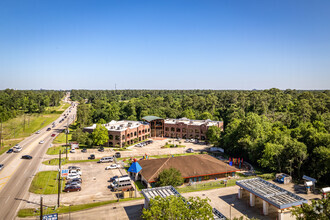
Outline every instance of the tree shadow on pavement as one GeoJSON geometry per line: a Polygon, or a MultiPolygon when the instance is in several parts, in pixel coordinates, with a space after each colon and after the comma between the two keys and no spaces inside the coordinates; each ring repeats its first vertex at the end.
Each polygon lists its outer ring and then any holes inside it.
{"type": "Polygon", "coordinates": [[[143,204],[138,204],[140,205],[136,205],[128,206],[124,207],[124,209],[127,215],[130,220],[138,220],[142,219],[141,216],[142,214],[143,204]]]}

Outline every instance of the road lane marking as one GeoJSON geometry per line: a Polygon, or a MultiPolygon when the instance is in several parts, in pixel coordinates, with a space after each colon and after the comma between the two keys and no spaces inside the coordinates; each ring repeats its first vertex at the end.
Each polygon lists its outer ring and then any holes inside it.
{"type": "Polygon", "coordinates": [[[6,204],[7,202],[10,197],[9,195],[5,202],[6,204]]]}
{"type": "Polygon", "coordinates": [[[0,180],[8,178],[9,178],[13,175],[9,175],[9,176],[1,178],[0,179],[0,180]]]}

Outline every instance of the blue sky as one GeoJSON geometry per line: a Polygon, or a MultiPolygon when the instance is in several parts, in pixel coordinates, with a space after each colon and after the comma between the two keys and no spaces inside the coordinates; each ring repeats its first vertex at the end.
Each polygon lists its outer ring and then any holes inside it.
{"type": "Polygon", "coordinates": [[[148,1],[108,0],[62,0],[0,0],[0,89],[10,88],[23,89],[113,89],[116,83],[118,89],[263,89],[276,87],[282,89],[330,89],[330,0],[324,0],[204,0],[152,0],[148,1]]]}

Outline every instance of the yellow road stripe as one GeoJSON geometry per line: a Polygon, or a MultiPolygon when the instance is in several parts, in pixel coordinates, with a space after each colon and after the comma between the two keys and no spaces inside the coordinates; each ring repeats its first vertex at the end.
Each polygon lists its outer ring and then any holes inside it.
{"type": "Polygon", "coordinates": [[[8,178],[10,178],[12,175],[9,176],[1,178],[0,179],[0,180],[8,178]]]}

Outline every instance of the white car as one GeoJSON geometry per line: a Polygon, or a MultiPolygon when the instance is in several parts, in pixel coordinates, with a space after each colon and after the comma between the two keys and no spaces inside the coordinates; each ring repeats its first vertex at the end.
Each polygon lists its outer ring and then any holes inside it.
{"type": "Polygon", "coordinates": [[[69,174],[83,175],[81,174],[83,173],[79,170],[69,170],[69,174]]]}
{"type": "Polygon", "coordinates": [[[22,147],[18,146],[16,146],[13,148],[13,152],[17,153],[21,151],[22,151],[22,147]]]}
{"type": "Polygon", "coordinates": [[[118,164],[112,164],[108,166],[104,169],[106,170],[113,169],[120,168],[120,165],[118,164]]]}
{"type": "Polygon", "coordinates": [[[71,149],[70,152],[71,153],[75,153],[75,149],[71,149]]]}
{"type": "Polygon", "coordinates": [[[69,173],[66,178],[69,179],[81,178],[80,177],[80,175],[71,173],[69,173]]]}
{"type": "Polygon", "coordinates": [[[45,143],[44,142],[44,140],[42,140],[38,143],[41,144],[45,143]]]}
{"type": "Polygon", "coordinates": [[[39,129],[36,133],[36,134],[40,134],[41,132],[39,129]]]}

